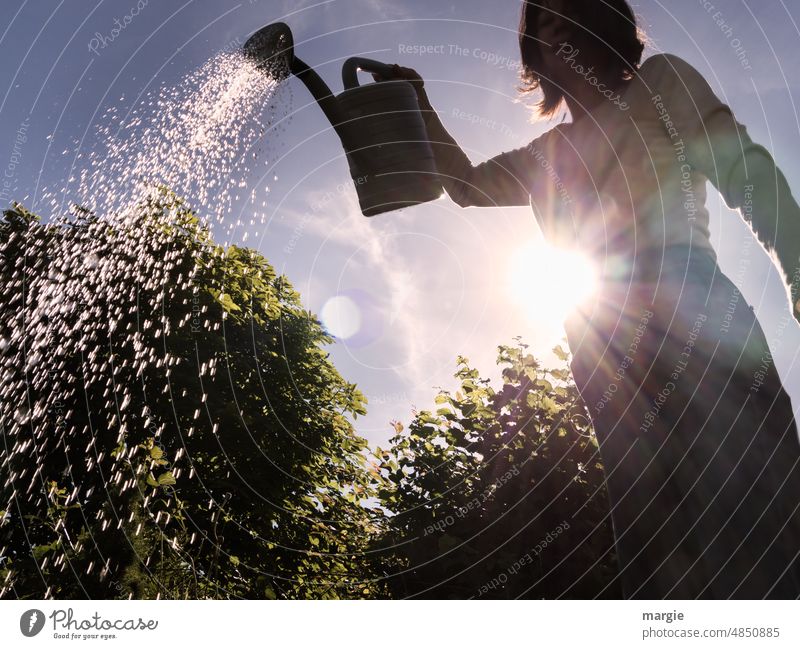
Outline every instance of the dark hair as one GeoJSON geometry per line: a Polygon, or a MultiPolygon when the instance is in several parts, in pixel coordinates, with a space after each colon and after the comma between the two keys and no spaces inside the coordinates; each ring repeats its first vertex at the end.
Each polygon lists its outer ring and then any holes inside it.
{"type": "MultiPolygon", "coordinates": [[[[564,4],[563,15],[572,23],[576,43],[603,67],[597,70],[597,76],[610,85],[614,85],[633,76],[638,68],[644,48],[644,36],[637,27],[634,13],[626,0],[568,0],[564,4]]],[[[543,1],[524,0],[519,29],[519,39],[522,67],[521,72],[522,86],[518,89],[525,94],[541,89],[544,96],[537,106],[540,115],[549,117],[555,113],[564,98],[564,92],[549,79],[542,60],[537,32],[539,17],[542,12],[553,12],[543,1]]]]}

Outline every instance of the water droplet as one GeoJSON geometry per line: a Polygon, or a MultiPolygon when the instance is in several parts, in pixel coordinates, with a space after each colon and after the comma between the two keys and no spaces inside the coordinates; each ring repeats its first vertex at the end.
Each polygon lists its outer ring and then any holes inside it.
{"type": "Polygon", "coordinates": [[[30,420],[30,410],[26,404],[22,404],[16,409],[15,414],[15,421],[20,424],[27,424],[30,420]]]}

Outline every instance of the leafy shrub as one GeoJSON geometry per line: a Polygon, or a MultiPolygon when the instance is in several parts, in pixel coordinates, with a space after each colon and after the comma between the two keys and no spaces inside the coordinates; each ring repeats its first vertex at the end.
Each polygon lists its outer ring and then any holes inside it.
{"type": "MultiPolygon", "coordinates": [[[[518,338],[514,346],[499,346],[498,362],[503,368],[503,387],[497,392],[460,356],[455,376],[461,383],[455,394],[442,389],[436,398],[437,412],[419,411],[406,431],[396,422],[398,432],[388,450],[377,450],[389,485],[380,489],[381,502],[394,513],[378,546],[385,554],[382,569],[395,597],[454,598],[559,598],[619,597],[611,526],[597,444],[583,403],[567,368],[544,369],[518,338]]],[[[559,346],[554,351],[565,363],[569,357],[559,346]]]]}
{"type": "Polygon", "coordinates": [[[314,598],[378,596],[363,553],[378,515],[363,505],[373,494],[377,478],[365,458],[366,442],[355,434],[350,419],[365,413],[363,395],[337,373],[322,346],[333,341],[313,315],[302,308],[294,288],[254,250],[216,245],[195,214],[170,192],[163,191],[142,202],[135,222],[104,222],[83,211],[72,221],[46,224],[20,206],[6,212],[0,227],[0,365],[2,396],[0,407],[2,485],[0,491],[0,590],[10,597],[183,597],[314,598]]]}

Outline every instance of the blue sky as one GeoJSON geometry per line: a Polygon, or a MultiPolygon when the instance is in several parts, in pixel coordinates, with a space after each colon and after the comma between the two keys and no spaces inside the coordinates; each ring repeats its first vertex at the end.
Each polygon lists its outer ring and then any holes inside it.
{"type": "MultiPolygon", "coordinates": [[[[0,165],[14,160],[10,195],[36,210],[44,187],[56,187],[64,180],[77,149],[94,147],[93,131],[107,107],[132,104],[139,95],[161,84],[174,84],[218,51],[233,47],[261,25],[282,19],[293,28],[297,52],[339,91],[341,62],[349,56],[363,55],[416,68],[426,80],[428,92],[446,127],[476,163],[529,142],[556,122],[535,122],[516,94],[518,0],[439,2],[411,0],[332,0],[325,2],[270,0],[148,0],[137,13],[137,0],[69,2],[5,0],[0,30],[4,63],[0,71],[0,165]],[[435,46],[418,55],[415,46],[435,46]],[[115,35],[116,20],[127,25],[115,35]]],[[[508,292],[509,258],[520,245],[541,238],[530,209],[460,209],[446,199],[414,209],[367,219],[361,216],[339,143],[303,86],[293,79],[282,92],[292,118],[262,146],[269,154],[245,180],[258,194],[268,184],[267,223],[248,239],[294,282],[309,309],[321,314],[328,300],[342,294],[360,307],[361,332],[331,347],[332,358],[341,372],[368,396],[370,414],[358,423],[359,432],[380,443],[390,435],[389,419],[409,420],[412,406],[431,407],[436,386],[452,386],[456,355],[466,355],[485,375],[496,377],[496,347],[520,334],[545,361],[554,360],[548,351],[563,335],[555,321],[535,317],[508,292]]],[[[800,35],[800,6],[782,1],[717,0],[718,10],[699,0],[641,1],[633,5],[650,40],[646,54],[669,50],[697,66],[756,140],[771,149],[796,193],[800,192],[800,126],[795,105],[800,99],[800,69],[791,63],[800,35]]],[[[723,267],[757,311],[795,406],[800,406],[800,327],[780,325],[786,308],[778,279],[759,250],[745,270],[739,263],[749,235],[744,223],[711,192],[712,237],[723,267]]],[[[536,285],[552,279],[544,273],[531,277],[531,300],[536,301],[536,285]]]]}

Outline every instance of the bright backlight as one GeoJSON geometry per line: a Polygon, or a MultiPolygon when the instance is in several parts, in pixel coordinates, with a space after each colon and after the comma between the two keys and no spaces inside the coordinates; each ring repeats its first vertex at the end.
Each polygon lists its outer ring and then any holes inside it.
{"type": "Polygon", "coordinates": [[[597,272],[590,260],[579,252],[559,248],[543,243],[529,243],[516,250],[510,259],[509,270],[509,290],[512,299],[521,306],[532,319],[548,324],[561,325],[569,313],[593,294],[597,286],[597,272]]]}

